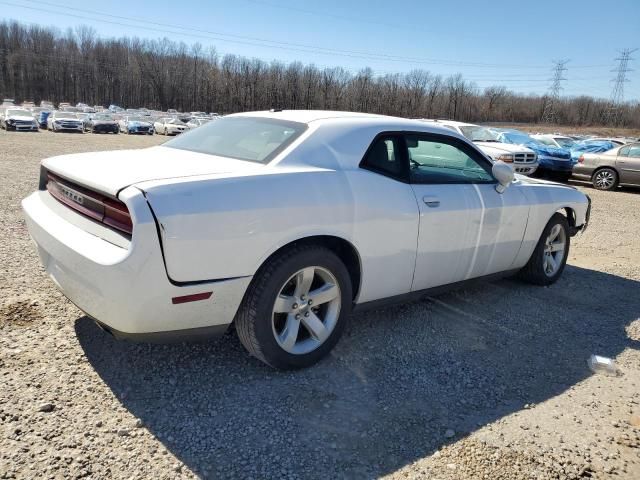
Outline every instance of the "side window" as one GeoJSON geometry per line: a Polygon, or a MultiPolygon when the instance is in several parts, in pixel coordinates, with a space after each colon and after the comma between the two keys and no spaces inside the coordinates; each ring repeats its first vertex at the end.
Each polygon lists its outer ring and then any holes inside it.
{"type": "Polygon", "coordinates": [[[452,142],[427,138],[416,135],[408,135],[406,138],[410,163],[410,178],[412,183],[444,184],[449,183],[493,183],[494,179],[489,172],[489,165],[481,159],[476,159],[452,142]]]}
{"type": "Polygon", "coordinates": [[[361,166],[381,174],[396,177],[402,177],[405,173],[402,162],[402,157],[400,143],[400,137],[393,135],[379,136],[370,147],[361,163],[361,166]]]}
{"type": "Polygon", "coordinates": [[[631,157],[636,158],[640,158],[640,145],[629,146],[629,151],[628,156],[631,157]]]}
{"type": "Polygon", "coordinates": [[[629,156],[630,146],[626,146],[618,150],[618,156],[629,156]]]}

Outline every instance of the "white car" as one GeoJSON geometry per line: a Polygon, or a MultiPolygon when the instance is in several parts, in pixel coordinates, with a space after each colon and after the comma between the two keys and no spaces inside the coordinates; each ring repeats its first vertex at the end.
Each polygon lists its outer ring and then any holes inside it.
{"type": "Polygon", "coordinates": [[[54,132],[67,131],[75,131],[83,133],[84,131],[84,122],[79,118],[77,113],[57,110],[51,113],[47,119],[47,129],[54,132]]]}
{"type": "Polygon", "coordinates": [[[515,172],[524,175],[531,175],[536,171],[539,166],[536,153],[532,150],[523,146],[504,143],[497,140],[496,135],[489,128],[477,125],[449,120],[433,120],[423,119],[423,121],[429,122],[433,122],[455,131],[475,143],[479,148],[482,151],[493,160],[499,160],[512,165],[515,172]]]}
{"type": "Polygon", "coordinates": [[[33,116],[33,114],[29,110],[17,108],[6,108],[0,115],[0,128],[5,130],[26,131],[38,131],[38,125],[33,116]]]}
{"type": "Polygon", "coordinates": [[[561,276],[569,251],[570,237],[587,226],[591,200],[573,187],[522,177],[515,179],[512,168],[500,161],[493,163],[463,136],[425,122],[367,114],[320,111],[273,111],[230,115],[193,130],[159,146],[138,150],[63,155],[42,160],[40,189],[22,201],[28,227],[48,275],[67,297],[113,335],[138,339],[181,339],[225,332],[232,323],[248,351],[271,366],[284,369],[309,366],[328,353],[339,339],[352,308],[419,297],[478,278],[489,279],[519,273],[524,280],[549,286],[561,276]]]}
{"type": "Polygon", "coordinates": [[[189,129],[193,129],[203,125],[211,121],[212,121],[212,119],[208,117],[195,117],[197,118],[192,118],[186,125],[189,129]]]}
{"type": "Polygon", "coordinates": [[[176,135],[187,131],[189,127],[184,123],[180,120],[174,117],[166,117],[158,120],[154,123],[154,129],[157,134],[170,135],[176,135]]]}

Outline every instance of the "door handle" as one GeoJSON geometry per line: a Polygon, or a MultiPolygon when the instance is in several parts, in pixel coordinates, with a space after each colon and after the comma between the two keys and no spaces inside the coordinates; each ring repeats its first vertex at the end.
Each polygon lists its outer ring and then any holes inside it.
{"type": "Polygon", "coordinates": [[[433,196],[423,196],[423,201],[428,207],[433,208],[437,207],[440,205],[440,201],[437,197],[433,196]]]}

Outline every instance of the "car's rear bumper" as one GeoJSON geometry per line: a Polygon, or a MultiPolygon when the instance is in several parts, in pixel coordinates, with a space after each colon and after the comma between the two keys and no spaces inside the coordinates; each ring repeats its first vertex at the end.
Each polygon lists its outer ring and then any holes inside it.
{"type": "Polygon", "coordinates": [[[145,199],[136,188],[123,190],[122,198],[129,207],[134,221],[134,233],[128,247],[118,246],[78,226],[72,217],[64,218],[51,207],[47,191],[37,191],[22,202],[29,232],[37,247],[44,268],[62,293],[90,317],[96,320],[117,336],[139,339],[183,338],[186,332],[224,331],[232,321],[251,278],[249,277],[180,285],[170,281],[167,276],[157,235],[156,225],[145,199]],[[208,299],[178,303],[174,299],[206,292],[213,292],[208,299]]]}
{"type": "Polygon", "coordinates": [[[572,176],[579,179],[586,180],[590,180],[594,169],[591,167],[584,167],[582,164],[578,163],[573,166],[572,172],[572,176]]]}

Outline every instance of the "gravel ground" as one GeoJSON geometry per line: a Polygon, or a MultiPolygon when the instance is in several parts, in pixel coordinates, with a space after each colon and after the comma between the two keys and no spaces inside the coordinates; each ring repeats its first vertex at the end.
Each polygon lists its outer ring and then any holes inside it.
{"type": "Polygon", "coordinates": [[[604,193],[580,186],[593,197],[592,224],[584,235],[574,238],[568,266],[560,282],[546,289],[507,280],[463,290],[417,303],[354,315],[345,336],[330,357],[312,369],[293,373],[278,373],[250,358],[233,335],[208,343],[167,346],[118,342],[100,330],[60,294],[44,274],[26,230],[18,202],[36,188],[40,159],[51,155],[92,150],[145,147],[165,141],[160,137],[1,133],[0,138],[0,446],[0,478],[371,478],[375,477],[459,479],[640,478],[640,190],[604,193]],[[623,374],[617,378],[591,374],[585,361],[594,353],[615,358],[623,374]]]}

